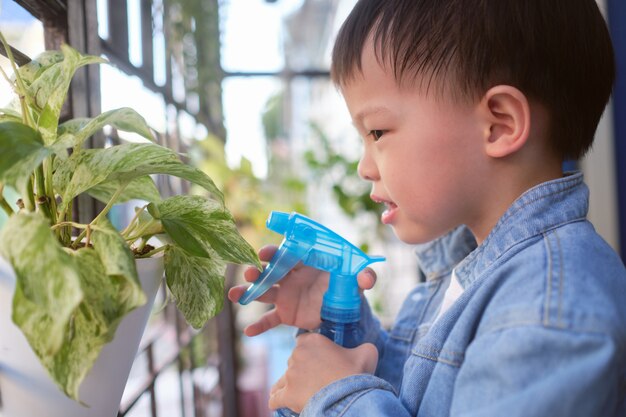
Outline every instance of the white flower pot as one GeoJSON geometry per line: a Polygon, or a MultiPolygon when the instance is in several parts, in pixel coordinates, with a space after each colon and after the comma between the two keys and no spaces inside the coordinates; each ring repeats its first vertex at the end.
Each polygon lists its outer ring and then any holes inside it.
{"type": "Polygon", "coordinates": [[[47,372],[33,352],[19,328],[15,326],[11,320],[11,310],[15,279],[11,266],[0,257],[0,392],[2,404],[0,410],[2,417],[116,417],[126,382],[163,276],[163,257],[137,260],[137,268],[142,287],[148,300],[146,304],[127,315],[119,325],[114,340],[105,346],[90,372],[80,386],[79,396],[84,406],[66,397],[50,378],[47,372]]]}

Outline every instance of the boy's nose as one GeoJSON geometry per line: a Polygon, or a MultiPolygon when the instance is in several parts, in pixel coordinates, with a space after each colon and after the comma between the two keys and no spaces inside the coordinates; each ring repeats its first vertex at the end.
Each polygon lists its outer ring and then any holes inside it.
{"type": "Polygon", "coordinates": [[[363,179],[367,181],[375,181],[379,179],[379,175],[377,167],[371,156],[369,152],[365,151],[362,156],[358,164],[357,169],[358,175],[363,179]]]}

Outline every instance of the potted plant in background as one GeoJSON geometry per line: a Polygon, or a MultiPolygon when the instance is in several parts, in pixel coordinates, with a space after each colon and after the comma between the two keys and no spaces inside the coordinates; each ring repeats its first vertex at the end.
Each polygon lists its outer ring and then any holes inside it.
{"type": "MultiPolygon", "coordinates": [[[[150,284],[153,299],[164,267],[166,282],[179,310],[193,327],[200,328],[223,307],[223,275],[227,262],[261,266],[255,251],[241,236],[219,190],[208,176],[199,170],[183,163],[173,151],[153,143],[127,143],[100,149],[84,149],[84,141],[105,125],[136,133],[152,141],[152,134],[144,119],[130,107],[109,111],[91,119],[75,119],[59,123],[59,118],[73,74],[81,66],[106,62],[102,58],[82,55],[65,44],[60,51],[47,51],[30,63],[18,69],[10,55],[10,49],[2,37],[14,70],[11,82],[17,97],[8,108],[0,110],[0,206],[10,216],[0,233],[0,254],[6,262],[0,272],[0,316],[6,311],[12,318],[0,317],[0,322],[20,328],[18,335],[0,327],[0,390],[5,411],[23,402],[7,392],[16,387],[26,389],[27,403],[41,403],[50,390],[39,386],[46,382],[32,380],[24,363],[7,363],[4,358],[32,350],[49,376],[60,389],[58,402],[69,409],[62,411],[56,409],[62,405],[43,405],[44,413],[15,411],[16,415],[74,416],[115,416],[148,313],[143,313],[130,350],[130,363],[124,365],[122,381],[103,380],[92,383],[100,392],[85,395],[81,384],[95,363],[112,343],[116,331],[143,305],[150,306],[137,274],[146,257],[158,284],[150,284]],[[151,174],[166,174],[183,178],[207,190],[211,196],[183,195],[162,199],[152,179],[151,174]],[[73,202],[80,193],[88,193],[107,205],[89,224],[77,224],[71,218],[73,202]],[[112,206],[132,199],[146,200],[124,230],[116,230],[105,217],[112,206]],[[5,185],[17,190],[21,198],[15,207],[5,200],[1,191],[5,185]],[[31,346],[25,349],[9,345],[21,338],[31,346]],[[107,391],[116,391],[112,399],[102,400],[107,391]],[[156,236],[162,244],[150,246],[156,236]],[[72,237],[71,230],[78,230],[78,237],[72,237]],[[94,403],[103,403],[104,410],[94,403]]],[[[114,362],[122,362],[118,353],[111,353],[114,362]]],[[[105,371],[114,365],[102,365],[105,371]]]]}

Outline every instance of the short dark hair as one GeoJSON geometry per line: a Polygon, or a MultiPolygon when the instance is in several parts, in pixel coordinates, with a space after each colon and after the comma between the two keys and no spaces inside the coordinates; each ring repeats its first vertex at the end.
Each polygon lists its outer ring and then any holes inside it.
{"type": "Polygon", "coordinates": [[[615,62],[609,32],[595,0],[359,0],[339,31],[333,51],[331,73],[334,82],[340,86],[347,84],[361,68],[361,54],[368,36],[373,36],[376,53],[380,61],[390,65],[399,83],[418,77],[441,84],[445,82],[445,89],[462,98],[473,100],[479,99],[491,87],[501,84],[511,85],[545,106],[550,114],[550,139],[552,148],[565,159],[582,157],[591,146],[597,126],[611,93],[615,75],[615,62]]]}

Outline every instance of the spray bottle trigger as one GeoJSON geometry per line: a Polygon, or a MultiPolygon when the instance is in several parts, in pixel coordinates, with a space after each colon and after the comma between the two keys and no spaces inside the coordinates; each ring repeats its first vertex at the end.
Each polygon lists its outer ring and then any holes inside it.
{"type": "Polygon", "coordinates": [[[302,260],[306,257],[313,246],[313,242],[301,242],[293,244],[286,239],[280,246],[265,269],[258,278],[246,291],[239,300],[240,304],[245,305],[256,299],[262,295],[281,279],[302,260]]]}

